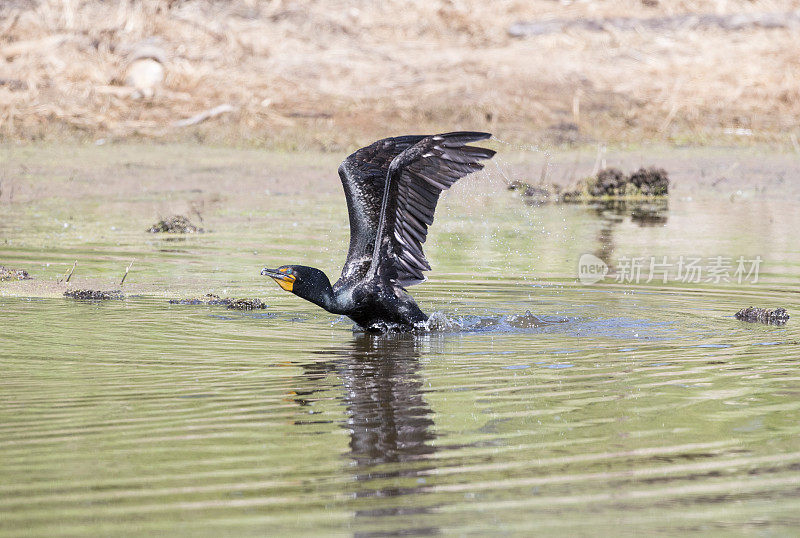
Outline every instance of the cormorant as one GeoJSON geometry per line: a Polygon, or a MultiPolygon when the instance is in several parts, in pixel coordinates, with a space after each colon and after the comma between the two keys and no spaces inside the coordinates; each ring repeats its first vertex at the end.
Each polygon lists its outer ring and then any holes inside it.
{"type": "Polygon", "coordinates": [[[479,160],[491,158],[496,152],[486,148],[470,146],[465,144],[490,138],[490,133],[474,132],[453,132],[436,135],[413,135],[382,139],[358,150],[344,160],[338,169],[347,202],[350,226],[350,242],[347,258],[339,280],[332,286],[327,276],[320,269],[299,265],[285,265],[275,269],[264,268],[260,273],[274,279],[283,289],[309,301],[332,313],[346,315],[362,328],[379,331],[389,329],[409,330],[427,318],[404,288],[427,280],[422,273],[431,269],[422,249],[440,194],[461,178],[484,167],[479,160]]]}

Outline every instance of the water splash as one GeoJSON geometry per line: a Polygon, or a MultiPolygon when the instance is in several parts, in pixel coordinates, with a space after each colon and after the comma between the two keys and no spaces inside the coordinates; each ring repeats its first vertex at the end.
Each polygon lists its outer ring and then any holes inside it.
{"type": "MultiPolygon", "coordinates": [[[[416,334],[427,333],[480,333],[484,332],[501,333],[510,333],[531,331],[570,321],[569,319],[558,317],[554,318],[550,317],[546,318],[535,315],[528,311],[523,314],[507,314],[488,316],[452,316],[440,311],[434,311],[427,320],[416,324],[412,332],[416,334]]],[[[366,328],[354,326],[353,331],[357,333],[378,333],[376,334],[406,332],[408,328],[395,324],[379,323],[366,328]]]]}

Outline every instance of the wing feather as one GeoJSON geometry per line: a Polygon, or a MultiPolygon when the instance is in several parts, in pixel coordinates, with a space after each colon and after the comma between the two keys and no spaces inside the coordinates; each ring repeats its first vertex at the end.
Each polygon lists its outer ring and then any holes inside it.
{"type": "Polygon", "coordinates": [[[490,149],[465,145],[491,137],[488,133],[466,132],[456,132],[426,137],[396,157],[390,168],[390,180],[398,183],[395,201],[387,206],[387,221],[393,224],[395,242],[394,256],[399,261],[397,265],[398,281],[402,286],[408,286],[424,281],[423,271],[430,270],[430,265],[424,254],[422,246],[426,242],[428,227],[434,222],[434,214],[440,193],[450,187],[459,179],[484,167],[478,160],[490,159],[496,152],[490,149]]]}
{"type": "Polygon", "coordinates": [[[342,271],[342,279],[359,279],[365,276],[370,266],[379,223],[381,204],[390,164],[395,157],[424,138],[420,135],[411,135],[379,140],[355,152],[346,158],[339,167],[339,175],[343,186],[348,208],[350,229],[350,241],[347,258],[342,271]]]}
{"type": "Polygon", "coordinates": [[[347,200],[351,232],[347,260],[342,272],[342,279],[358,279],[367,276],[373,263],[372,272],[387,264],[391,275],[401,285],[408,286],[424,281],[423,271],[431,270],[422,247],[427,238],[428,227],[434,222],[434,215],[441,192],[450,188],[457,180],[484,167],[479,161],[491,158],[496,152],[486,148],[471,146],[466,144],[490,138],[491,134],[478,132],[455,132],[428,136],[413,135],[380,140],[351,154],[340,166],[339,171],[347,200]],[[381,216],[381,207],[385,207],[385,213],[381,216]]]}

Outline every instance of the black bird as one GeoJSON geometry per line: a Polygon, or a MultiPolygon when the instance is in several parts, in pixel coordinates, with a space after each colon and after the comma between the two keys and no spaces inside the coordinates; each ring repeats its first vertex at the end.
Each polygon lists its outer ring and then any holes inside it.
{"type": "Polygon", "coordinates": [[[428,318],[404,288],[425,281],[423,272],[431,269],[422,249],[441,192],[449,188],[460,178],[483,168],[479,160],[492,158],[495,151],[465,144],[490,138],[490,133],[472,132],[454,132],[429,136],[411,135],[380,140],[351,154],[338,168],[347,201],[350,225],[350,242],[347,258],[339,280],[332,286],[327,276],[319,269],[298,265],[285,265],[275,269],[264,268],[260,274],[271,277],[284,289],[321,307],[331,313],[346,315],[362,328],[380,331],[389,329],[408,330],[428,318]]]}

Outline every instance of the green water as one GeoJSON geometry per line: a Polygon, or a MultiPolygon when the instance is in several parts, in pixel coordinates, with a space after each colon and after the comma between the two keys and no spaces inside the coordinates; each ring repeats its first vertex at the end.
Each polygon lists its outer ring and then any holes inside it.
{"type": "Polygon", "coordinates": [[[351,324],[283,292],[258,274],[262,266],[304,262],[336,275],[347,247],[346,208],[336,190],[299,196],[261,192],[227,197],[205,213],[207,233],[180,238],[143,233],[163,192],[147,191],[134,198],[106,192],[65,202],[58,194],[0,206],[0,264],[27,269],[36,280],[53,283],[78,259],[72,287],[88,282],[115,289],[126,266],[135,258],[122,301],[88,303],[57,297],[66,283],[30,298],[15,284],[0,284],[0,535],[205,535],[564,534],[687,533],[792,535],[800,529],[800,294],[800,224],[795,201],[776,198],[674,197],[658,216],[631,218],[631,210],[614,211],[572,206],[528,207],[488,174],[461,184],[442,201],[426,250],[434,268],[429,282],[411,289],[423,309],[445,320],[449,330],[413,336],[378,337],[354,334],[351,324]],[[616,265],[620,257],[762,257],[758,282],[620,282],[611,277],[588,286],[576,279],[578,258],[590,252],[616,265]],[[168,304],[168,300],[208,293],[237,297],[261,297],[270,308],[253,312],[168,304]],[[737,309],[751,305],[787,308],[794,317],[784,326],[747,324],[732,318],[737,309]],[[511,318],[528,310],[547,323],[530,327],[511,318]]]}

